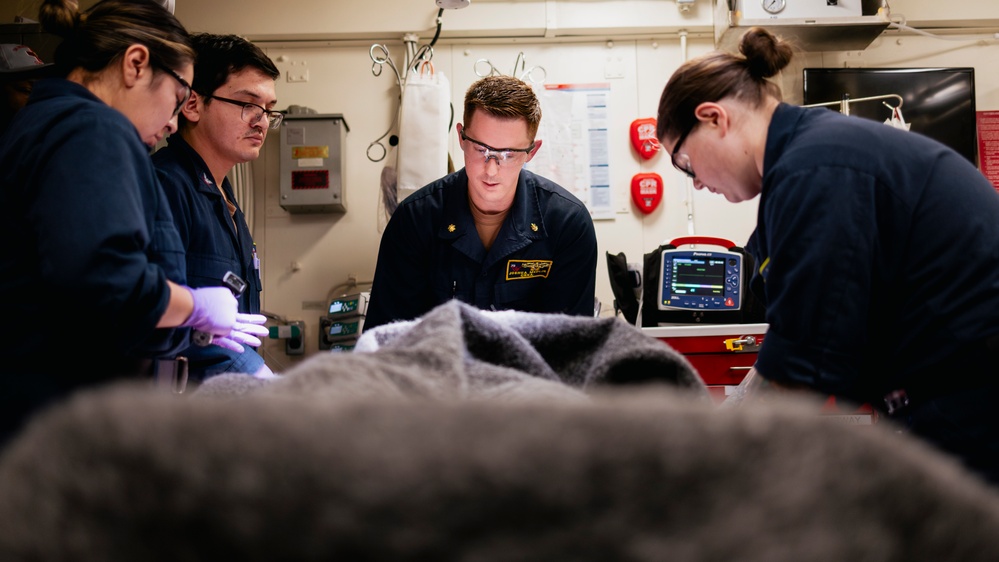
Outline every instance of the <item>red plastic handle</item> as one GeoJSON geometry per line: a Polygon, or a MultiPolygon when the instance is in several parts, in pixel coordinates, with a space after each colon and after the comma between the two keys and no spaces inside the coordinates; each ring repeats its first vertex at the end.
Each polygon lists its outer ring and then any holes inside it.
{"type": "Polygon", "coordinates": [[[720,246],[729,249],[736,246],[733,242],[726,239],[716,237],[700,236],[688,236],[674,239],[668,244],[677,247],[686,244],[708,244],[720,246]]]}

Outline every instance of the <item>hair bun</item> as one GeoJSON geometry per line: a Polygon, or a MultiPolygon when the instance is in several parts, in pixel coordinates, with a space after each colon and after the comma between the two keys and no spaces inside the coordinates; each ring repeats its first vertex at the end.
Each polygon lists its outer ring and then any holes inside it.
{"type": "Polygon", "coordinates": [[[45,31],[63,38],[73,35],[82,20],[82,15],[79,10],[77,0],[45,0],[39,8],[39,19],[45,31]]]}
{"type": "Polygon", "coordinates": [[[747,69],[751,76],[758,79],[766,79],[775,75],[788,65],[793,55],[793,49],[789,43],[775,36],[765,29],[760,27],[753,27],[743,35],[738,49],[745,56],[747,69]]]}

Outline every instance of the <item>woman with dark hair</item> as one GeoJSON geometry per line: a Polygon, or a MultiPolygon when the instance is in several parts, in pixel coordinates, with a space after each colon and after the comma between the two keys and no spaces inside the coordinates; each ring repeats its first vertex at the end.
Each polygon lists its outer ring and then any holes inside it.
{"type": "Polygon", "coordinates": [[[237,302],[228,288],[211,287],[192,290],[182,285],[185,280],[183,251],[148,150],[177,127],[177,113],[190,96],[194,56],[187,31],[174,16],[152,0],[105,0],[80,13],[74,0],[44,0],[38,17],[46,31],[63,37],[54,61],[62,77],[37,81],[27,105],[15,117],[0,143],[0,207],[5,215],[0,231],[10,245],[0,258],[0,293],[14,328],[0,343],[0,442],[19,427],[33,411],[82,387],[125,376],[162,375],[164,368],[182,376],[183,361],[174,356],[189,343],[192,330],[212,335],[216,344],[240,350],[243,344],[259,346],[264,316],[237,314],[237,302]]]}
{"type": "Polygon", "coordinates": [[[909,430],[961,458],[967,466],[999,485],[999,416],[991,404],[999,375],[999,194],[981,172],[955,151],[927,137],[822,108],[804,108],[782,103],[779,88],[768,80],[786,67],[794,55],[791,46],[762,28],[751,29],[742,37],[739,54],[716,52],[685,62],[668,81],[660,99],[657,136],[671,153],[673,166],[691,178],[696,188],[706,188],[735,203],[760,196],[757,225],[746,247],[759,265],[754,286],[762,286],[769,327],[753,371],[778,388],[807,388],[877,407],[909,430]]]}

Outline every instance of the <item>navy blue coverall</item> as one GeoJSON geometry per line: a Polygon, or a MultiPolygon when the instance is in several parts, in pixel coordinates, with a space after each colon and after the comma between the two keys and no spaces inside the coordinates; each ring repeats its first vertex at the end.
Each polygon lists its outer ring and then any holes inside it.
{"type": "Polygon", "coordinates": [[[0,295],[10,322],[0,345],[0,439],[40,407],[81,388],[124,376],[135,376],[142,361],[151,358],[171,358],[190,343],[190,329],[156,329],[169,303],[168,279],[181,284],[185,282],[183,248],[146,147],[131,121],[80,85],[60,78],[37,81],[27,106],[18,113],[0,140],[0,234],[7,243],[0,255],[0,295]]]}
{"type": "Polygon", "coordinates": [[[763,377],[782,383],[804,385],[825,393],[886,409],[884,397],[902,390],[911,404],[893,415],[914,432],[963,458],[967,464],[999,482],[999,416],[994,404],[999,372],[999,256],[999,193],[977,168],[953,150],[927,137],[821,108],[810,109],[781,104],[774,113],[767,135],[757,227],[746,247],[753,254],[763,282],[769,327],[755,365],[763,377]]]}
{"type": "MultiPolygon", "coordinates": [[[[239,300],[239,312],[260,314],[260,294],[262,287],[252,237],[243,213],[234,196],[228,178],[224,179],[222,186],[228,200],[236,209],[232,215],[204,160],[178,133],[169,137],[168,144],[153,155],[153,161],[172,211],[186,257],[187,280],[190,287],[220,286],[223,276],[230,270],[249,283],[239,300]]],[[[205,347],[191,346],[181,353],[189,360],[189,377],[197,381],[222,373],[256,373],[264,364],[263,358],[251,346],[244,346],[245,352],[239,353],[218,346],[210,345],[205,347]]]]}

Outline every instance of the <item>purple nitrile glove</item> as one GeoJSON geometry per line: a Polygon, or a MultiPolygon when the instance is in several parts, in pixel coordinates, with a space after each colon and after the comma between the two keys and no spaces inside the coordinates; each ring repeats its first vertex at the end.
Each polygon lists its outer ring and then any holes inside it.
{"type": "Polygon", "coordinates": [[[193,309],[191,315],[181,326],[194,328],[196,330],[218,336],[228,335],[232,331],[237,319],[238,303],[231,290],[225,287],[205,287],[196,289],[190,289],[193,300],[193,309]]]}
{"type": "Polygon", "coordinates": [[[267,319],[265,315],[237,313],[233,329],[225,336],[214,336],[211,343],[230,350],[241,353],[245,350],[243,346],[248,345],[255,347],[263,345],[259,338],[269,335],[269,330],[263,326],[267,319]]]}

